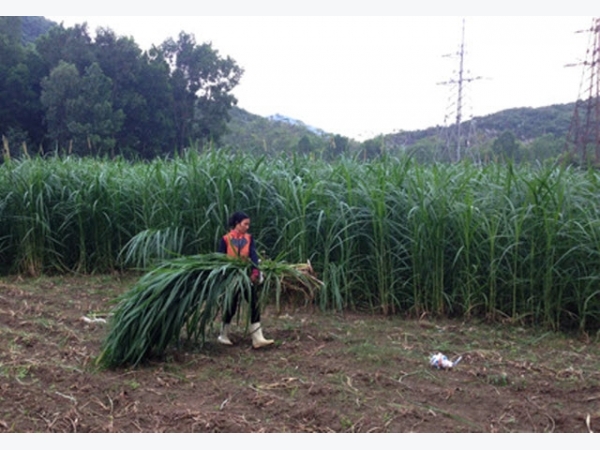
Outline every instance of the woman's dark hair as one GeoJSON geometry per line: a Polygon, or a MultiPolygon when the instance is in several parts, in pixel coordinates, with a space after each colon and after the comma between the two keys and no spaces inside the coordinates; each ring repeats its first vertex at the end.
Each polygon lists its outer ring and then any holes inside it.
{"type": "Polygon", "coordinates": [[[229,228],[235,228],[238,224],[244,220],[249,218],[249,216],[243,212],[239,211],[233,213],[230,217],[228,221],[228,224],[229,228]]]}

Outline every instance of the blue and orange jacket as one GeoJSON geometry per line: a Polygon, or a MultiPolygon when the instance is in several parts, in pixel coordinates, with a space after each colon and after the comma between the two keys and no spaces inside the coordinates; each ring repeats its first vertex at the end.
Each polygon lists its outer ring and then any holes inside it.
{"type": "Polygon", "coordinates": [[[258,255],[251,235],[247,233],[241,235],[232,230],[221,238],[218,251],[232,257],[236,257],[244,259],[250,259],[255,267],[258,267],[259,261],[258,255]]]}

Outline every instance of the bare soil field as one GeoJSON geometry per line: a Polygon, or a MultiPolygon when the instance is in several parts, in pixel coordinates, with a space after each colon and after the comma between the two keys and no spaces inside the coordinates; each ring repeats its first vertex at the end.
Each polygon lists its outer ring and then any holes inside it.
{"type": "Polygon", "coordinates": [[[107,317],[109,302],[137,282],[135,277],[107,276],[65,277],[18,278],[0,277],[0,430],[6,433],[55,432],[62,433],[108,432],[135,433],[148,432],[208,433],[217,432],[288,433],[329,432],[382,433],[469,433],[587,433],[600,431],[600,352],[598,336],[570,336],[508,324],[388,317],[355,313],[323,313],[303,305],[289,305],[277,313],[271,306],[262,311],[265,336],[276,340],[272,346],[254,351],[243,323],[233,324],[234,347],[216,344],[217,323],[206,345],[173,348],[165,357],[134,368],[101,371],[93,362],[107,333],[107,324],[86,319],[107,317]],[[430,368],[429,357],[439,351],[451,358],[462,356],[461,362],[450,371],[430,368]]]}

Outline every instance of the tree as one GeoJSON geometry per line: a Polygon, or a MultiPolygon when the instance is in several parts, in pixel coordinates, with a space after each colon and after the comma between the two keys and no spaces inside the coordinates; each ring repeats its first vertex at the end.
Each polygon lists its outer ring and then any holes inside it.
{"type": "Polygon", "coordinates": [[[8,139],[9,147],[19,147],[23,142],[32,143],[31,139],[38,141],[42,139],[44,132],[42,121],[41,105],[39,99],[39,59],[32,48],[24,47],[21,43],[21,17],[0,17],[0,134],[8,139]]]}
{"type": "Polygon", "coordinates": [[[159,53],[154,50],[144,53],[137,82],[137,91],[144,100],[144,106],[132,120],[128,117],[127,125],[129,132],[134,133],[139,140],[137,150],[139,155],[144,158],[151,158],[159,154],[163,154],[176,148],[176,142],[175,119],[172,113],[173,109],[173,98],[170,85],[170,73],[168,65],[159,53]]]}
{"type": "Polygon", "coordinates": [[[173,99],[173,112],[176,131],[177,147],[181,149],[188,145],[190,140],[217,141],[226,130],[226,124],[229,119],[229,109],[238,102],[230,92],[239,83],[243,70],[229,57],[222,59],[209,42],[198,46],[193,35],[181,32],[177,41],[169,39],[162,44],[160,49],[171,70],[171,84],[173,99]]]}
{"type": "Polygon", "coordinates": [[[506,161],[511,160],[516,162],[520,159],[519,151],[520,147],[518,142],[514,134],[510,131],[504,131],[495,139],[492,145],[492,150],[495,156],[500,159],[506,161]]]}
{"type": "Polygon", "coordinates": [[[115,137],[122,152],[130,152],[139,153],[143,147],[146,133],[155,131],[155,124],[148,123],[143,119],[153,112],[147,110],[151,108],[168,109],[166,105],[155,105],[149,106],[149,101],[154,97],[163,98],[168,88],[168,84],[163,85],[159,93],[156,89],[149,91],[143,90],[145,66],[149,62],[144,57],[140,48],[131,38],[119,37],[111,30],[107,28],[98,28],[96,32],[96,37],[94,47],[95,56],[103,72],[111,81],[111,101],[115,109],[123,111],[123,124],[115,137]]]}
{"type": "Polygon", "coordinates": [[[557,138],[548,133],[537,138],[527,145],[526,149],[527,159],[532,162],[536,161],[541,162],[550,159],[557,159],[565,149],[565,138],[557,138]]]}
{"type": "Polygon", "coordinates": [[[92,64],[85,71],[85,75],[81,77],[75,65],[61,61],[57,67],[46,77],[42,81],[42,93],[41,100],[46,112],[46,121],[48,125],[48,132],[58,149],[70,148],[80,154],[104,154],[109,150],[114,149],[115,143],[114,136],[122,124],[124,116],[122,111],[113,109],[111,98],[111,80],[105,76],[97,63],[92,64]]]}
{"type": "Polygon", "coordinates": [[[47,125],[49,138],[55,145],[57,149],[66,149],[72,136],[68,126],[69,120],[68,102],[73,100],[79,95],[79,85],[81,81],[77,67],[73,64],[62,61],[50,72],[49,76],[44,78],[41,82],[42,89],[41,98],[41,102],[45,111],[45,121],[47,125]]]}
{"type": "MultiPolygon", "coordinates": [[[[20,17],[16,16],[0,16],[0,36],[4,44],[9,44],[8,48],[17,49],[17,51],[21,47],[22,39],[21,41],[22,31],[22,21],[20,17]]],[[[2,56],[3,56],[2,63],[12,62],[6,60],[6,55],[3,51],[2,56]]]]}
{"type": "Polygon", "coordinates": [[[67,111],[68,129],[71,133],[78,149],[83,153],[91,153],[97,155],[106,155],[111,152],[113,157],[116,141],[115,136],[122,126],[124,115],[123,110],[113,108],[111,94],[113,82],[102,71],[98,63],[93,63],[86,70],[80,81],[78,95],[72,99],[67,99],[67,111]],[[87,147],[87,151],[82,150],[87,147]]]}
{"type": "Polygon", "coordinates": [[[312,152],[313,148],[309,138],[305,135],[304,134],[300,140],[299,140],[297,148],[299,154],[306,155],[310,154],[312,152]]]}
{"type": "Polygon", "coordinates": [[[83,73],[86,68],[96,60],[93,49],[93,43],[91,37],[89,36],[86,22],[84,24],[65,29],[62,24],[52,28],[44,35],[40,36],[36,42],[36,49],[42,58],[46,65],[46,75],[58,65],[61,60],[75,65],[79,73],[83,73]]]}
{"type": "Polygon", "coordinates": [[[385,152],[385,146],[384,137],[381,135],[374,138],[364,141],[361,146],[362,148],[361,153],[365,159],[371,159],[382,156],[385,152]]]}
{"type": "Polygon", "coordinates": [[[442,155],[441,149],[443,144],[437,136],[432,137],[426,137],[418,140],[414,143],[406,148],[406,153],[409,155],[416,161],[421,164],[430,164],[441,161],[442,155]]]}
{"type": "Polygon", "coordinates": [[[349,138],[345,137],[338,134],[335,134],[330,141],[327,151],[327,157],[332,159],[340,156],[344,154],[349,148],[349,138]]]}

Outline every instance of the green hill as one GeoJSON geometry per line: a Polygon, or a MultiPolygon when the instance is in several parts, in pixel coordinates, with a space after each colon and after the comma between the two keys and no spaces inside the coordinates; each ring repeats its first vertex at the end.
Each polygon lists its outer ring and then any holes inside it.
{"type": "Polygon", "coordinates": [[[228,125],[229,133],[221,139],[223,146],[236,151],[242,151],[271,156],[296,154],[311,154],[328,157],[344,151],[356,151],[359,147],[358,143],[340,135],[324,132],[315,132],[310,128],[298,122],[297,124],[274,120],[251,113],[235,106],[230,113],[231,119],[228,125]]]}
{"type": "MultiPolygon", "coordinates": [[[[527,107],[507,109],[496,113],[471,119],[462,123],[463,134],[475,134],[487,140],[494,139],[507,130],[514,134],[518,140],[527,142],[548,134],[560,139],[567,135],[573,114],[575,103],[568,103],[535,108],[527,107]]],[[[386,138],[403,145],[411,145],[425,138],[434,138],[444,134],[443,132],[456,127],[452,125],[448,127],[433,127],[422,130],[408,131],[387,135],[386,138]]]]}
{"type": "Polygon", "coordinates": [[[57,25],[56,23],[47,19],[42,16],[21,16],[22,40],[23,44],[33,43],[38,37],[44,34],[51,28],[57,25]]]}
{"type": "MultiPolygon", "coordinates": [[[[558,157],[565,151],[575,107],[575,102],[535,108],[528,107],[507,109],[496,113],[472,119],[461,123],[461,157],[468,157],[480,162],[509,157],[517,161],[537,161],[558,157]]],[[[450,154],[456,146],[457,127],[453,125],[446,127],[437,126],[421,130],[407,131],[381,136],[362,145],[372,147],[378,145],[381,150],[390,153],[409,152],[422,161],[439,161],[450,160],[454,155],[450,154]]]]}

